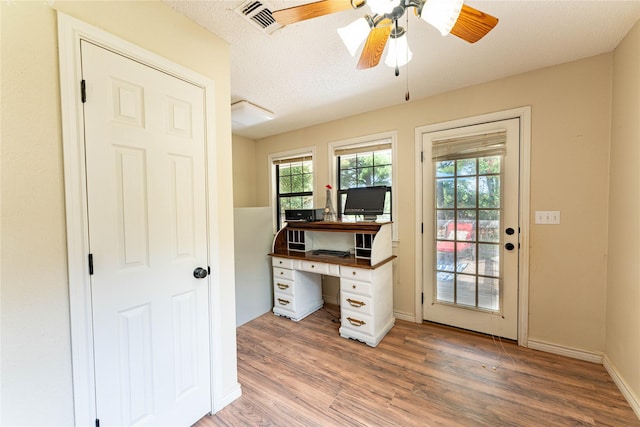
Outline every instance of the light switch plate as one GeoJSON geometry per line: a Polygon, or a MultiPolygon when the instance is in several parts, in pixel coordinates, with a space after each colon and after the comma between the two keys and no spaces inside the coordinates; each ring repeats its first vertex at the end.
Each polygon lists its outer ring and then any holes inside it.
{"type": "Polygon", "coordinates": [[[560,211],[535,211],[535,224],[560,224],[560,211]]]}

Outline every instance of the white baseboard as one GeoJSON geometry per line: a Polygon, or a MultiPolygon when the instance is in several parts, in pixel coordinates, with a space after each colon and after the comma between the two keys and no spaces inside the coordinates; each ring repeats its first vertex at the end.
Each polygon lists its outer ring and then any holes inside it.
{"type": "Polygon", "coordinates": [[[214,402],[213,407],[213,415],[219,411],[238,398],[242,395],[241,384],[237,383],[230,392],[226,394],[223,398],[214,402]]]}
{"type": "Polygon", "coordinates": [[[603,357],[602,353],[592,352],[559,345],[529,339],[528,342],[527,347],[532,349],[560,355],[599,364],[603,364],[603,357]]]}
{"type": "Polygon", "coordinates": [[[532,349],[560,355],[595,363],[602,364],[609,374],[614,382],[625,398],[638,418],[640,419],[640,400],[632,392],[605,354],[580,350],[568,347],[533,340],[529,340],[527,346],[532,349]]]}
{"type": "Polygon", "coordinates": [[[416,323],[421,323],[421,318],[420,320],[416,320],[416,318],[413,313],[406,313],[402,312],[394,311],[394,317],[397,319],[411,322],[416,323]]]}
{"type": "Polygon", "coordinates": [[[335,295],[324,295],[323,293],[322,297],[325,303],[327,303],[335,305],[339,305],[339,301],[337,296],[335,295]]]}
{"type": "Polygon", "coordinates": [[[631,390],[619,374],[614,366],[606,355],[604,355],[603,365],[627,401],[638,418],[640,419],[640,399],[633,394],[631,390]]]}

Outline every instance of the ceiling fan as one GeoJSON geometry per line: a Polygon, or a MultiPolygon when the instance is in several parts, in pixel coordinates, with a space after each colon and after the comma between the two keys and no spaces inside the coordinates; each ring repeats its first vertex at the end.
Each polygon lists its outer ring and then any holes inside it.
{"type": "Polygon", "coordinates": [[[366,5],[371,9],[372,15],[368,14],[337,31],[353,57],[359,47],[364,41],[364,46],[357,65],[357,69],[368,69],[378,65],[389,38],[396,42],[389,45],[389,51],[385,63],[390,66],[395,66],[397,76],[399,66],[406,64],[411,58],[412,54],[406,42],[406,30],[398,25],[398,20],[403,17],[407,9],[413,8],[416,15],[432,25],[445,35],[450,33],[470,43],[474,43],[482,38],[497,25],[499,19],[464,4],[462,0],[324,0],[316,2],[274,11],[273,16],[282,26],[350,9],[358,9],[366,5]]]}

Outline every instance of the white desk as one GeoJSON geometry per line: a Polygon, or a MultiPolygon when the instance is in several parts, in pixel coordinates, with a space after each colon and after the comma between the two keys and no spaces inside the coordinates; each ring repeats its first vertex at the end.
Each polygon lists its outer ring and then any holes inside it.
{"type": "Polygon", "coordinates": [[[391,253],[391,223],[334,223],[316,222],[312,223],[293,223],[283,228],[275,238],[272,256],[274,296],[274,314],[299,321],[323,306],[321,283],[321,275],[340,277],[340,298],[341,326],[339,332],[342,337],[355,339],[375,348],[396,322],[393,314],[392,261],[395,257],[391,253]],[[312,254],[314,249],[352,250],[353,254],[348,257],[331,257],[312,254]]]}

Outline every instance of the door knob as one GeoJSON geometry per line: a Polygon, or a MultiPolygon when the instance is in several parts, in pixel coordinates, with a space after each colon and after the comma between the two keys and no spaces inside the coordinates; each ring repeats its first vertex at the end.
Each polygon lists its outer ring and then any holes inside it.
{"type": "Polygon", "coordinates": [[[197,279],[201,279],[206,278],[206,277],[208,274],[208,270],[200,267],[197,267],[193,272],[193,276],[197,279]]]}
{"type": "Polygon", "coordinates": [[[505,245],[505,249],[509,250],[510,251],[514,249],[515,248],[514,244],[510,243],[506,243],[505,245]]]}
{"type": "Polygon", "coordinates": [[[515,232],[516,231],[512,228],[510,227],[506,229],[505,232],[508,235],[513,235],[515,232]]]}

